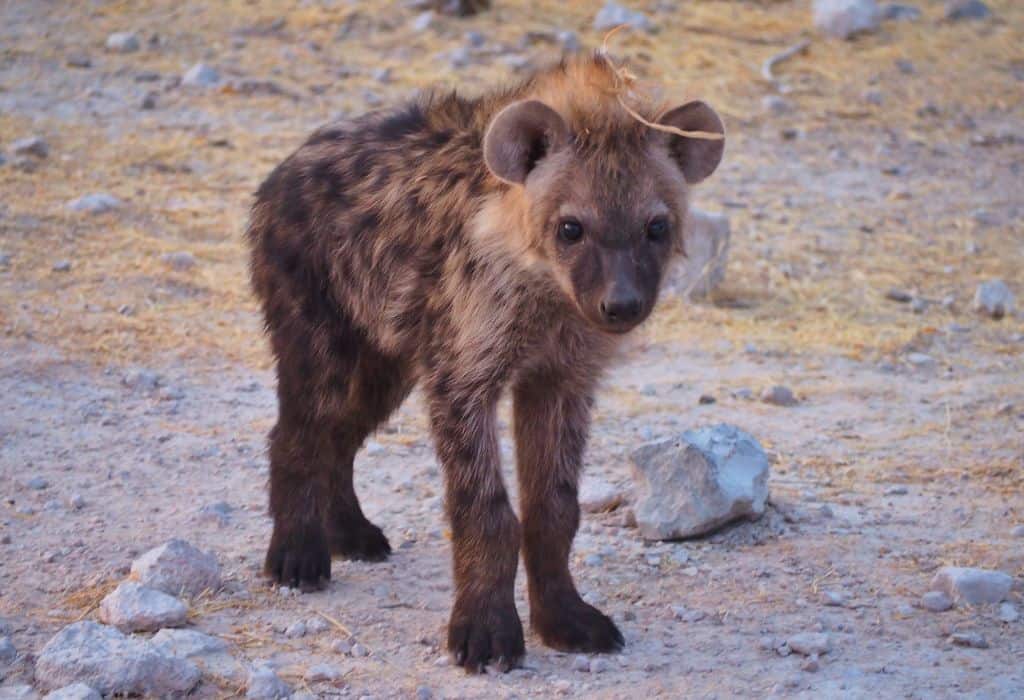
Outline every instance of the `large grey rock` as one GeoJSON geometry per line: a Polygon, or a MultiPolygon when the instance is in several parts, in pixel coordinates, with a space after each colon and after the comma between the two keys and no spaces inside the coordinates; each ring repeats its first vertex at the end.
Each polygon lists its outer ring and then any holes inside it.
{"type": "Polygon", "coordinates": [[[261,666],[253,669],[249,675],[248,680],[246,697],[252,700],[277,700],[290,697],[291,687],[281,679],[277,675],[272,669],[266,666],[261,666]]]}
{"type": "Polygon", "coordinates": [[[123,632],[155,631],[165,627],[176,627],[185,624],[187,617],[187,607],[178,599],[161,591],[146,587],[132,581],[127,581],[122,583],[101,601],[98,612],[100,621],[116,627],[123,632]]]}
{"type": "Polygon", "coordinates": [[[230,654],[228,644],[219,638],[193,630],[183,629],[163,629],[152,638],[151,643],[158,650],[170,656],[186,659],[200,667],[204,673],[238,682],[244,680],[246,674],[242,665],[230,654]]]}
{"type": "Polygon", "coordinates": [[[768,492],[769,459],[755,438],[734,426],[721,424],[683,433],[680,437],[647,444],[637,449],[632,456],[636,486],[635,518],[641,534],[648,540],[680,539],[709,533],[732,521],[742,518],[755,519],[764,513],[768,492]]]}
{"type": "Polygon", "coordinates": [[[839,39],[848,39],[857,34],[873,31],[879,26],[881,14],[875,0],[814,0],[813,9],[813,19],[815,27],[824,33],[839,39]]]}
{"type": "Polygon", "coordinates": [[[77,212],[96,214],[103,213],[121,208],[121,202],[118,198],[106,193],[91,193],[72,200],[67,205],[70,210],[77,212]]]}
{"type": "Polygon", "coordinates": [[[183,595],[196,596],[206,590],[216,590],[221,586],[220,566],[214,554],[204,553],[185,541],[178,539],[174,539],[147,552],[135,560],[131,567],[131,577],[143,585],[173,595],[183,595]]]}
{"type": "Polygon", "coordinates": [[[595,17],[593,23],[594,29],[600,31],[609,31],[621,25],[625,25],[635,29],[650,30],[654,28],[650,19],[641,12],[632,10],[612,0],[608,0],[595,17]]]}
{"type": "Polygon", "coordinates": [[[953,601],[961,600],[971,605],[992,604],[1001,602],[1010,592],[1013,581],[1011,576],[1002,572],[975,568],[959,567],[943,567],[936,574],[931,583],[931,590],[945,592],[953,601]]]}
{"type": "Polygon", "coordinates": [[[731,231],[730,221],[726,215],[707,212],[690,207],[684,226],[684,243],[687,257],[680,257],[669,274],[666,288],[687,298],[703,298],[720,285],[724,279],[729,250],[731,231]]]}
{"type": "Polygon", "coordinates": [[[995,279],[981,283],[977,288],[973,302],[974,310],[996,319],[1000,319],[1013,312],[1015,303],[1014,296],[1006,283],[1000,279],[995,279]]]}
{"type": "Polygon", "coordinates": [[[102,695],[89,685],[82,683],[74,683],[49,693],[45,696],[44,700],[101,700],[102,695]]]}
{"type": "Polygon", "coordinates": [[[184,660],[171,657],[157,651],[149,642],[127,637],[114,628],[89,621],[83,621],[69,625],[56,634],[41,650],[36,661],[35,676],[38,684],[47,689],[55,689],[76,682],[85,683],[104,695],[120,694],[165,697],[187,693],[200,681],[200,672],[194,665],[184,660]]]}

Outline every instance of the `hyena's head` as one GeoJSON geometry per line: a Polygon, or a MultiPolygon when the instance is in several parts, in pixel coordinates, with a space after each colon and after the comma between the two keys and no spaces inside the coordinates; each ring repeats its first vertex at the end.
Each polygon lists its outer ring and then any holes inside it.
{"type": "Polygon", "coordinates": [[[522,232],[528,245],[586,320],[600,329],[615,333],[627,332],[646,318],[654,307],[665,269],[674,253],[682,252],[688,186],[703,180],[715,170],[723,154],[725,140],[705,137],[725,134],[722,123],[715,111],[702,102],[691,102],[653,116],[649,121],[687,132],[706,132],[704,137],[685,136],[645,125],[627,112],[619,102],[596,101],[592,113],[564,101],[555,108],[545,100],[531,99],[511,103],[493,118],[484,136],[484,159],[493,175],[512,185],[523,210],[522,232]]]}

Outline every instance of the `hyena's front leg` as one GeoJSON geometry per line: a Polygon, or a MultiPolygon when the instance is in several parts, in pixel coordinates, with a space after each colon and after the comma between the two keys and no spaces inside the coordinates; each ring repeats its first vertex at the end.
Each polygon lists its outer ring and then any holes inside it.
{"type": "Polygon", "coordinates": [[[563,651],[608,652],[620,649],[624,642],[622,635],[610,618],[582,600],[573,583],[568,564],[573,539],[579,524],[578,482],[589,425],[589,412],[592,401],[589,386],[579,386],[553,373],[537,372],[520,380],[514,389],[514,417],[523,532],[524,561],[528,578],[531,625],[546,645],[563,651]]]}
{"type": "Polygon", "coordinates": [[[496,396],[491,392],[475,392],[454,386],[450,373],[441,371],[440,378],[427,386],[432,426],[446,481],[446,508],[452,531],[455,599],[448,630],[448,647],[456,662],[470,672],[480,672],[492,660],[503,671],[519,666],[525,652],[522,626],[514,602],[514,586],[519,554],[520,527],[508,499],[501,475],[495,423],[496,396]]]}

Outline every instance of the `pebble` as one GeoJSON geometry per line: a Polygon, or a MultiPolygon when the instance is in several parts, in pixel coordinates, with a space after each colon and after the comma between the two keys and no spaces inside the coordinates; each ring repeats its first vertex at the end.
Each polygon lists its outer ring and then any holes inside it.
{"type": "Polygon", "coordinates": [[[805,656],[815,655],[820,656],[828,653],[831,649],[831,641],[828,635],[824,633],[807,632],[793,635],[786,640],[786,644],[792,651],[805,656]]]}
{"type": "Polygon", "coordinates": [[[354,657],[359,658],[368,656],[370,652],[366,647],[357,642],[352,645],[351,651],[351,655],[354,657]]]}
{"type": "Polygon", "coordinates": [[[331,642],[330,648],[334,653],[347,655],[351,653],[352,649],[352,645],[349,641],[342,639],[336,639],[331,642]]]}
{"type": "Polygon", "coordinates": [[[91,59],[88,55],[80,53],[73,53],[68,55],[65,61],[67,66],[78,68],[89,68],[93,65],[91,59]]]}
{"type": "Polygon", "coordinates": [[[900,303],[908,303],[912,301],[914,297],[910,292],[897,288],[892,288],[887,291],[885,297],[886,299],[900,303]]]}
{"type": "Polygon", "coordinates": [[[573,658],[571,667],[573,671],[584,672],[590,672],[590,660],[584,655],[578,655],[573,658]]]}
{"type": "Polygon", "coordinates": [[[980,634],[975,632],[955,632],[949,637],[949,641],[955,645],[981,649],[985,649],[989,648],[989,644],[985,638],[980,634]]]}
{"type": "Polygon", "coordinates": [[[919,298],[915,298],[911,303],[910,307],[912,312],[916,314],[922,314],[926,312],[928,307],[928,303],[926,300],[919,298]]]}
{"type": "Polygon", "coordinates": [[[1005,623],[1012,623],[1017,621],[1021,615],[1013,604],[1009,602],[1005,602],[1000,605],[998,612],[998,616],[999,620],[1005,623]]]}
{"type": "Polygon", "coordinates": [[[206,590],[217,590],[221,584],[220,566],[215,556],[201,551],[181,539],[172,539],[137,558],[131,565],[132,577],[144,585],[172,595],[186,594],[195,597],[206,590]]]}
{"type": "Polygon", "coordinates": [[[319,634],[328,631],[332,627],[326,620],[321,617],[314,617],[305,622],[308,635],[309,634],[319,634]]]}
{"type": "Polygon", "coordinates": [[[291,694],[291,688],[270,668],[266,666],[260,666],[252,670],[248,676],[246,698],[253,700],[282,700],[288,698],[291,694]]]}
{"type": "Polygon", "coordinates": [[[819,657],[815,654],[808,657],[801,665],[801,669],[806,672],[817,672],[820,668],[819,657]]]}
{"type": "Polygon", "coordinates": [[[427,10],[421,13],[413,20],[411,26],[412,30],[418,33],[425,32],[433,26],[435,22],[435,12],[427,10]]]}
{"type": "Polygon", "coordinates": [[[43,700],[101,700],[102,696],[92,687],[84,683],[79,682],[64,687],[47,694],[43,700]]]}
{"type": "Polygon", "coordinates": [[[196,264],[196,258],[192,253],[185,251],[179,251],[162,254],[161,260],[174,269],[180,271],[185,271],[193,268],[196,264]]]}
{"type": "Polygon", "coordinates": [[[69,504],[73,509],[77,510],[81,510],[86,506],[86,502],[84,498],[81,494],[76,493],[71,496],[69,500],[69,504]]]}
{"type": "Polygon", "coordinates": [[[910,21],[914,21],[921,18],[921,12],[916,6],[899,3],[888,3],[882,7],[881,12],[883,20],[910,21]]]}
{"type": "Polygon", "coordinates": [[[816,28],[826,34],[839,39],[849,39],[855,35],[872,31],[878,28],[881,15],[875,0],[814,0],[813,9],[813,21],[816,28]]]}
{"type": "Polygon", "coordinates": [[[187,607],[179,600],[160,591],[144,587],[130,580],[122,583],[101,601],[98,612],[100,621],[113,626],[123,632],[155,631],[167,627],[176,627],[184,625],[187,619],[187,607]]]}
{"type": "Polygon", "coordinates": [[[72,265],[71,261],[66,260],[62,260],[54,263],[51,269],[55,272],[67,272],[72,269],[72,265]]]}
{"type": "Polygon", "coordinates": [[[19,139],[11,143],[10,148],[11,152],[15,155],[33,156],[42,159],[48,157],[50,149],[48,143],[42,138],[38,136],[31,136],[25,138],[19,139]]]}
{"type": "Polygon", "coordinates": [[[232,508],[229,504],[223,501],[220,501],[202,506],[199,510],[199,518],[204,521],[213,522],[223,527],[229,524],[231,518],[232,508]]]}
{"type": "Polygon", "coordinates": [[[905,486],[899,485],[891,487],[885,491],[885,495],[904,495],[908,494],[908,488],[905,486]]]}
{"type": "Polygon", "coordinates": [[[32,490],[46,490],[49,486],[49,482],[45,478],[40,476],[36,476],[31,478],[27,483],[27,487],[32,490]]]}
{"type": "Polygon", "coordinates": [[[825,591],[822,595],[822,601],[823,605],[833,607],[839,607],[844,605],[846,601],[846,596],[842,592],[834,591],[825,591]]]}
{"type": "Polygon", "coordinates": [[[598,31],[609,31],[621,25],[626,25],[632,28],[648,31],[654,31],[654,26],[650,19],[642,12],[634,11],[612,0],[608,0],[595,17],[593,21],[593,28],[598,31]]]}
{"type": "Polygon", "coordinates": [[[906,356],[908,362],[916,367],[923,368],[927,368],[934,367],[937,361],[931,356],[924,353],[912,352],[906,356]]]}
{"type": "Polygon", "coordinates": [[[433,700],[434,695],[430,688],[426,686],[417,687],[415,696],[416,700],[433,700]]]}
{"type": "Polygon", "coordinates": [[[1011,534],[1016,537],[1020,538],[1024,538],[1024,524],[1015,526],[1011,531],[1011,534]]]}
{"type": "Polygon", "coordinates": [[[621,489],[597,477],[584,477],[583,482],[580,487],[578,500],[581,510],[586,513],[594,513],[610,511],[618,507],[624,501],[624,493],[621,489]]]}
{"type": "Polygon", "coordinates": [[[931,583],[931,590],[944,592],[954,600],[962,600],[970,605],[992,604],[1001,602],[1009,593],[1013,583],[1013,578],[1004,572],[964,567],[943,567],[936,574],[931,583]]]}
{"type": "Polygon", "coordinates": [[[210,87],[215,86],[220,83],[221,78],[219,73],[215,68],[203,63],[196,63],[183,74],[181,82],[182,85],[194,87],[210,87]]]}
{"type": "Polygon", "coordinates": [[[329,664],[318,664],[309,668],[304,675],[304,680],[311,683],[316,682],[332,682],[338,680],[342,675],[341,671],[335,667],[329,664]]]}
{"type": "Polygon", "coordinates": [[[38,655],[35,668],[35,679],[46,689],[55,689],[76,682],[86,682],[103,695],[143,695],[151,697],[164,697],[185,695],[200,682],[201,673],[192,663],[163,654],[147,641],[126,636],[114,628],[89,621],[81,621],[65,627],[50,639],[38,655]]]}
{"type": "Polygon", "coordinates": [[[701,394],[698,399],[698,405],[710,405],[714,404],[718,401],[715,396],[708,394],[701,394]]]}
{"type": "Polygon", "coordinates": [[[775,385],[763,390],[760,397],[762,402],[778,406],[789,407],[796,405],[798,402],[792,391],[788,387],[780,385],[775,385]]]}
{"type": "Polygon", "coordinates": [[[284,633],[286,637],[293,639],[301,638],[305,636],[307,631],[305,623],[301,621],[293,623],[286,628],[284,633]]]}
{"type": "Polygon", "coordinates": [[[985,3],[980,0],[949,0],[945,6],[945,19],[955,21],[969,19],[982,19],[991,16],[991,11],[985,3]]]}
{"type": "Polygon", "coordinates": [[[137,36],[131,32],[117,32],[109,35],[104,45],[108,51],[119,53],[130,53],[140,50],[141,44],[137,36]]]}
{"type": "Polygon", "coordinates": [[[995,279],[980,283],[975,292],[973,304],[975,310],[997,320],[1012,313],[1014,308],[1015,299],[1007,284],[1003,280],[995,279]]]}
{"type": "Polygon", "coordinates": [[[67,206],[71,211],[94,214],[99,214],[115,210],[121,207],[122,203],[118,198],[106,193],[92,193],[80,197],[70,201],[67,206]]]}
{"type": "Polygon", "coordinates": [[[776,95],[767,95],[761,99],[762,109],[764,112],[774,116],[781,116],[789,113],[793,110],[791,103],[783,97],[776,95]]]}
{"type": "Polygon", "coordinates": [[[597,656],[590,660],[589,669],[590,673],[595,674],[606,672],[610,667],[609,662],[605,658],[597,656]]]}
{"type": "Polygon", "coordinates": [[[925,609],[932,612],[943,612],[952,608],[954,604],[952,599],[945,593],[941,591],[928,591],[921,598],[921,606],[925,609]]]}

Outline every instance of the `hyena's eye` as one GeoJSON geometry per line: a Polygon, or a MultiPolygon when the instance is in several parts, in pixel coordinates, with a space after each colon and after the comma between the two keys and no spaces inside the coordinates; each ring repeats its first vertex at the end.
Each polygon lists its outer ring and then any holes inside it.
{"type": "Polygon", "coordinates": [[[648,222],[646,229],[646,233],[649,239],[653,241],[662,241],[667,237],[669,229],[668,220],[664,217],[656,217],[648,222]]]}
{"type": "Polygon", "coordinates": [[[558,234],[559,238],[568,243],[575,243],[580,241],[583,236],[583,229],[582,225],[578,220],[572,219],[564,219],[558,223],[558,234]]]}

